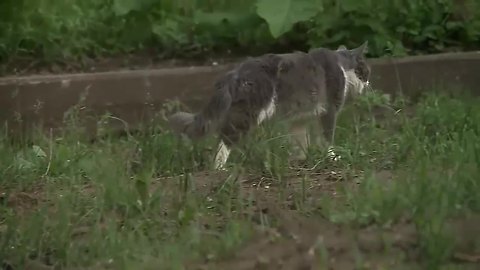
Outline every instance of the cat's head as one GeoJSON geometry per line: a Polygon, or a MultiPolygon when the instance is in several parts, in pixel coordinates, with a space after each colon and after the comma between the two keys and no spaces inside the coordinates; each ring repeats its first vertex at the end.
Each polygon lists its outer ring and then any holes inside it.
{"type": "Polygon", "coordinates": [[[347,76],[347,82],[349,85],[349,90],[354,90],[348,92],[353,92],[353,94],[361,94],[365,88],[370,85],[370,76],[371,70],[366,58],[365,54],[368,48],[368,42],[364,42],[361,46],[353,49],[347,49],[345,46],[341,45],[336,51],[339,57],[340,64],[345,71],[347,76]]]}

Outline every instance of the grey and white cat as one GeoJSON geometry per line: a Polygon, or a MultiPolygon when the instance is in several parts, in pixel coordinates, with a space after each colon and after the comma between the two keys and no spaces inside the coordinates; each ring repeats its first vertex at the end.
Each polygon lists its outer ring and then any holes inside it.
{"type": "Polygon", "coordinates": [[[365,52],[367,48],[367,42],[356,48],[350,50],[342,46],[335,50],[324,48],[313,49],[307,53],[303,52],[297,52],[286,54],[268,54],[258,57],[248,59],[241,63],[237,67],[220,77],[215,83],[215,92],[203,110],[195,114],[184,112],[178,112],[169,117],[169,125],[175,132],[184,134],[194,140],[213,132],[220,135],[220,141],[215,159],[215,165],[217,169],[223,168],[228,158],[231,148],[252,129],[275,115],[277,119],[292,121],[291,131],[301,147],[306,148],[308,141],[305,120],[317,117],[317,122],[322,131],[324,141],[329,148],[329,152],[334,158],[335,154],[331,149],[334,142],[337,115],[343,106],[348,94],[361,94],[365,87],[369,85],[370,67],[366,61],[365,52]]]}

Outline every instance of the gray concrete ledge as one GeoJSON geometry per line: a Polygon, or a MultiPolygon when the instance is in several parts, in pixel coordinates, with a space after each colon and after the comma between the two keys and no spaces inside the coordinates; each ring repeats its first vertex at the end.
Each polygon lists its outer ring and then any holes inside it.
{"type": "MultiPolygon", "coordinates": [[[[94,73],[40,75],[19,77],[11,76],[0,78],[0,121],[7,124],[11,130],[24,130],[33,125],[41,123],[44,128],[58,128],[62,126],[62,120],[66,111],[80,102],[80,97],[84,95],[85,99],[81,110],[88,111],[91,118],[91,129],[96,124],[97,116],[108,112],[132,126],[149,119],[166,101],[177,99],[195,109],[207,99],[212,90],[211,86],[216,78],[233,65],[223,65],[221,66],[204,66],[180,67],[145,70],[124,70],[94,73]]],[[[407,96],[414,97],[433,88],[449,88],[454,87],[480,95],[480,52],[466,52],[396,58],[371,59],[372,69],[372,87],[393,95],[401,93],[407,96]]]]}

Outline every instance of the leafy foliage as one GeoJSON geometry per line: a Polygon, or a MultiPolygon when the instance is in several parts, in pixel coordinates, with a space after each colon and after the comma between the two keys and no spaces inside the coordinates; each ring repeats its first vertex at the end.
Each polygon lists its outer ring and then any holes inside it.
{"type": "Polygon", "coordinates": [[[480,21],[477,16],[480,12],[480,6],[476,1],[428,0],[360,1],[348,0],[344,1],[324,0],[325,11],[320,15],[311,26],[308,37],[311,45],[346,43],[346,45],[357,45],[361,41],[368,38],[371,52],[375,56],[387,54],[400,55],[406,54],[439,52],[447,50],[453,50],[468,49],[476,46],[480,37],[480,21]]]}
{"type": "Polygon", "coordinates": [[[155,56],[187,58],[221,52],[231,52],[239,54],[253,54],[308,49],[309,47],[346,45],[352,46],[369,39],[371,56],[395,55],[473,49],[478,48],[480,36],[480,4],[474,0],[457,1],[451,0],[400,0],[384,1],[362,0],[252,0],[232,1],[222,0],[200,1],[147,0],[115,0],[107,1],[85,0],[80,1],[40,0],[32,2],[5,0],[0,2],[0,62],[4,66],[24,59],[29,63],[33,58],[44,63],[54,63],[145,51],[149,49],[155,56]]]}
{"type": "Polygon", "coordinates": [[[308,20],[310,19],[321,11],[321,5],[319,5],[318,1],[304,0],[259,0],[257,3],[257,13],[268,22],[269,28],[273,36],[276,38],[289,31],[295,23],[308,20]]]}

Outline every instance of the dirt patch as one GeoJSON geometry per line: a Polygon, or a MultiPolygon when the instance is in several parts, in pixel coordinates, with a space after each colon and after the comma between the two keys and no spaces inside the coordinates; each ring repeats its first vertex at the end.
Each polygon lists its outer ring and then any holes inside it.
{"type": "Polygon", "coordinates": [[[14,210],[16,215],[20,215],[27,214],[36,209],[40,205],[46,203],[47,200],[45,194],[45,187],[42,183],[38,183],[31,186],[28,189],[16,191],[17,190],[5,191],[0,193],[0,203],[4,203],[8,207],[14,210]]]}
{"type": "MultiPolygon", "coordinates": [[[[268,228],[259,226],[254,236],[239,249],[227,257],[190,264],[187,269],[233,269],[237,270],[248,269],[387,269],[422,269],[421,242],[416,226],[408,221],[384,227],[373,225],[361,228],[335,224],[322,217],[306,216],[293,207],[291,198],[295,192],[298,192],[300,179],[296,178],[289,179],[288,192],[285,201],[278,201],[279,186],[265,178],[250,176],[240,182],[243,192],[255,193],[255,205],[248,210],[250,215],[258,215],[253,221],[268,218],[274,225],[268,228]]],[[[469,235],[480,235],[479,219],[476,217],[467,219],[462,218],[453,220],[446,225],[455,235],[462,234],[455,242],[455,251],[452,264],[462,265],[466,269],[475,269],[480,261],[477,250],[472,248],[475,241],[469,235]]],[[[306,197],[310,199],[323,196],[328,196],[333,199],[340,199],[336,196],[336,190],[344,179],[337,174],[332,178],[332,170],[323,172],[316,172],[309,183],[306,197]]],[[[391,182],[392,174],[388,171],[381,171],[376,174],[380,181],[391,182]]],[[[211,186],[216,189],[219,182],[211,186]]],[[[209,175],[207,179],[212,179],[213,175],[209,175]]]]}
{"type": "Polygon", "coordinates": [[[294,211],[281,209],[273,202],[267,199],[261,203],[263,212],[277,220],[278,227],[266,230],[259,228],[257,233],[250,242],[246,243],[243,248],[237,251],[230,257],[193,266],[189,269],[316,269],[322,266],[326,269],[356,269],[356,266],[362,265],[368,269],[379,269],[380,265],[388,268],[403,265],[405,256],[413,262],[417,253],[417,234],[411,225],[399,225],[386,230],[375,228],[370,228],[360,231],[356,231],[350,228],[336,225],[324,219],[307,218],[299,215],[294,211]],[[385,239],[390,240],[388,250],[385,239]]]}
{"type": "MultiPolygon", "coordinates": [[[[186,269],[230,269],[234,270],[253,269],[290,269],[294,270],[317,269],[422,269],[421,242],[416,226],[408,221],[383,227],[376,226],[356,227],[332,223],[320,215],[309,215],[309,213],[320,213],[314,209],[297,209],[296,198],[299,194],[312,205],[319,205],[314,201],[325,196],[333,200],[342,200],[337,191],[341,186],[346,184],[353,188],[356,184],[355,175],[346,175],[336,170],[306,170],[298,169],[287,176],[284,185],[276,180],[268,177],[243,172],[236,175],[226,171],[194,173],[191,177],[193,188],[196,194],[207,199],[217,192],[229,181],[237,185],[240,194],[253,194],[254,203],[244,210],[246,215],[251,216],[250,220],[257,221],[258,225],[252,238],[246,241],[241,248],[224,257],[188,263],[186,269]],[[269,226],[260,226],[260,220],[269,219],[269,226]],[[304,181],[305,175],[308,175],[308,181],[304,181]]],[[[469,218],[460,218],[450,221],[447,227],[456,235],[452,264],[460,265],[466,269],[475,269],[480,263],[480,250],[475,235],[480,235],[480,216],[469,218]]],[[[47,202],[44,191],[40,188],[25,192],[11,193],[7,202],[8,206],[25,213],[47,202]]],[[[151,184],[148,191],[151,195],[160,189],[172,191],[171,196],[178,196],[178,180],[185,176],[155,179],[151,184]]],[[[73,230],[72,237],[76,239],[90,232],[90,227],[80,227],[73,230]]],[[[376,174],[380,181],[392,181],[392,174],[388,171],[381,171],[376,174]]],[[[91,197],[97,191],[91,187],[85,187],[84,192],[91,197]]],[[[220,229],[224,217],[216,217],[220,229]]]]}
{"type": "MultiPolygon", "coordinates": [[[[23,212],[27,213],[32,210],[34,210],[40,206],[44,205],[49,202],[49,197],[61,197],[64,189],[60,188],[56,188],[53,193],[49,191],[46,182],[43,180],[39,180],[36,184],[32,185],[27,189],[21,190],[11,190],[7,192],[0,193],[0,201],[4,201],[6,206],[11,208],[19,212],[23,212]]],[[[79,187],[75,187],[75,190],[78,190],[81,194],[89,197],[94,196],[97,191],[93,185],[89,184],[86,184],[79,187]]]]}
{"type": "MultiPolygon", "coordinates": [[[[239,250],[227,258],[204,262],[190,267],[187,269],[233,269],[237,270],[258,269],[381,269],[422,269],[422,259],[420,251],[420,240],[414,224],[399,224],[386,228],[374,226],[360,229],[337,225],[323,219],[306,218],[290,210],[282,210],[275,204],[269,204],[268,208],[261,209],[278,220],[279,227],[269,229],[259,228],[256,235],[239,250]]],[[[479,253],[470,249],[468,253],[455,252],[451,264],[461,265],[465,269],[477,269],[480,261],[479,253]]],[[[460,227],[450,224],[452,229],[456,230],[471,223],[463,220],[460,227]]]]}

